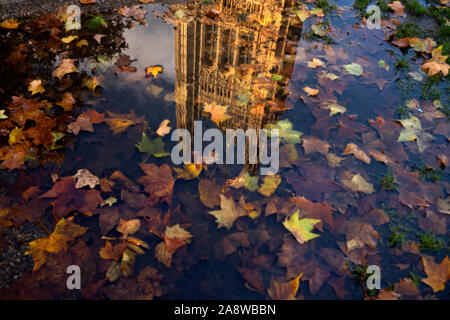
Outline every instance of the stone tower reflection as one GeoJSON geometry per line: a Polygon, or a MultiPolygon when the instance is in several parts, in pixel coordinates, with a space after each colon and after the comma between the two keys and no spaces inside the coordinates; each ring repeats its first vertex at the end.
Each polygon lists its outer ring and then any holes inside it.
{"type": "Polygon", "coordinates": [[[210,6],[196,2],[182,6],[182,10],[190,13],[194,18],[175,21],[175,49],[176,87],[175,91],[177,127],[193,130],[193,121],[202,117],[204,104],[213,102],[229,106],[228,113],[232,118],[221,123],[221,129],[231,128],[235,129],[260,128],[266,123],[276,118],[277,114],[266,107],[276,102],[283,104],[282,90],[289,79],[295,57],[295,47],[301,32],[300,25],[293,26],[289,11],[294,3],[283,0],[218,0],[213,3],[221,15],[212,17],[208,12],[210,6]],[[272,75],[283,74],[283,81],[281,85],[272,75]],[[255,110],[254,106],[266,106],[265,110],[261,107],[255,110]]]}

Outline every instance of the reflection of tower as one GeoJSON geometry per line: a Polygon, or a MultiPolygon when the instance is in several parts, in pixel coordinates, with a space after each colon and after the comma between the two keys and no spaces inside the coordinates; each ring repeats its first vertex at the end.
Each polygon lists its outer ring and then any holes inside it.
{"type": "Polygon", "coordinates": [[[204,103],[215,103],[229,106],[227,113],[232,117],[222,123],[221,127],[238,129],[258,128],[275,117],[274,113],[249,111],[274,99],[280,87],[276,80],[271,79],[274,74],[285,73],[282,68],[292,68],[292,63],[285,62],[286,48],[290,41],[296,41],[294,33],[300,30],[290,26],[291,18],[287,16],[287,5],[284,0],[216,0],[216,7],[222,14],[218,17],[208,17],[206,9],[197,2],[186,4],[186,8],[198,15],[189,21],[176,21],[175,28],[176,106],[177,127],[193,130],[193,121],[201,117],[204,103]]]}

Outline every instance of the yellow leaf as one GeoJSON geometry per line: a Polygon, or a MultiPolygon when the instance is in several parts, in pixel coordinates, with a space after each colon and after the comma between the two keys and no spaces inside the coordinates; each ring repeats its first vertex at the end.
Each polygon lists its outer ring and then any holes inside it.
{"type": "Polygon", "coordinates": [[[355,192],[359,192],[357,191],[363,192],[369,194],[374,193],[375,191],[372,184],[368,183],[360,174],[356,174],[352,176],[350,172],[347,171],[344,175],[344,178],[341,180],[343,185],[347,188],[355,192]]]}
{"type": "Polygon", "coordinates": [[[4,20],[0,25],[2,27],[8,29],[17,29],[19,27],[20,23],[21,22],[17,22],[15,19],[11,18],[12,19],[4,20]]]}
{"type": "Polygon", "coordinates": [[[297,293],[299,287],[299,283],[300,279],[303,274],[301,274],[289,282],[281,282],[275,281],[273,277],[271,278],[271,282],[267,292],[270,298],[274,300],[294,300],[297,293]]]}
{"type": "Polygon", "coordinates": [[[318,237],[320,236],[311,232],[314,228],[314,225],[322,221],[319,219],[313,219],[307,218],[299,219],[299,209],[292,215],[283,221],[283,225],[293,234],[297,241],[301,244],[318,237]]]}
{"type": "Polygon", "coordinates": [[[319,90],[318,89],[314,89],[306,86],[306,87],[303,88],[303,92],[304,90],[308,95],[309,96],[316,96],[319,92],[319,90]]]}
{"type": "Polygon", "coordinates": [[[110,119],[105,119],[105,121],[110,127],[114,134],[118,134],[123,132],[127,130],[129,126],[133,125],[134,123],[133,121],[125,119],[114,119],[108,118],[110,119]]]}
{"type": "Polygon", "coordinates": [[[222,105],[218,105],[214,102],[213,102],[209,104],[205,103],[204,110],[206,112],[210,113],[211,115],[211,120],[219,126],[221,122],[230,118],[230,116],[226,113],[228,108],[228,106],[222,105]]]}
{"type": "Polygon", "coordinates": [[[183,168],[184,169],[178,168],[173,168],[174,170],[177,174],[177,179],[181,179],[188,180],[196,178],[199,176],[202,170],[202,164],[185,164],[183,168]]]}
{"type": "Polygon", "coordinates": [[[226,227],[227,229],[231,228],[234,222],[238,217],[243,216],[247,214],[245,210],[240,206],[231,198],[227,198],[221,194],[220,197],[220,203],[221,209],[219,210],[209,211],[208,213],[212,215],[216,218],[216,222],[218,223],[218,228],[222,227],[226,227]]]}
{"type": "Polygon", "coordinates": [[[67,44],[78,38],[78,36],[76,35],[71,35],[73,36],[69,36],[67,37],[61,38],[61,41],[67,44]]]}
{"type": "Polygon", "coordinates": [[[319,59],[313,58],[311,61],[307,62],[307,64],[310,68],[323,67],[325,66],[325,63],[319,59]]]}
{"type": "Polygon", "coordinates": [[[258,190],[259,193],[267,197],[270,197],[275,191],[281,182],[281,177],[278,175],[268,175],[263,178],[263,183],[259,189],[258,190]]]}
{"type": "Polygon", "coordinates": [[[422,261],[424,266],[424,270],[427,275],[427,278],[421,280],[432,288],[434,290],[432,291],[437,292],[441,291],[445,289],[445,284],[450,278],[450,261],[447,255],[440,264],[434,262],[432,259],[428,260],[422,256],[422,261]]]}
{"type": "Polygon", "coordinates": [[[88,228],[80,226],[74,223],[73,222],[73,217],[66,219],[62,218],[57,224],[54,231],[46,238],[37,239],[30,242],[29,245],[29,249],[25,254],[31,254],[33,259],[35,263],[33,270],[34,271],[40,268],[45,262],[45,252],[49,252],[56,253],[67,249],[68,242],[75,240],[75,238],[85,233],[88,229],[88,228]]]}
{"type": "Polygon", "coordinates": [[[446,63],[446,58],[447,60],[448,56],[442,56],[442,51],[443,45],[442,45],[432,51],[432,59],[429,60],[422,65],[422,70],[426,72],[430,76],[437,74],[441,71],[444,76],[447,76],[449,71],[450,66],[446,63]]]}
{"type": "Polygon", "coordinates": [[[42,93],[46,91],[45,90],[42,86],[42,80],[38,79],[31,81],[28,87],[28,91],[31,91],[32,95],[34,95],[38,93],[42,93]]]}
{"type": "Polygon", "coordinates": [[[163,72],[163,67],[161,66],[150,66],[145,68],[146,77],[149,77],[151,75],[156,78],[157,77],[159,73],[163,72]]]}
{"type": "Polygon", "coordinates": [[[87,40],[85,39],[83,39],[77,42],[76,46],[80,48],[84,46],[88,46],[89,45],[87,40]]]}

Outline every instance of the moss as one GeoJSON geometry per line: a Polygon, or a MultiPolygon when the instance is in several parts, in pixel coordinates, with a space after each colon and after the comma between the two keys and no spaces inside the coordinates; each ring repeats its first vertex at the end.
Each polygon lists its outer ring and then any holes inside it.
{"type": "Polygon", "coordinates": [[[398,105],[396,109],[398,116],[399,114],[399,117],[403,119],[404,118],[408,117],[409,113],[409,112],[406,106],[404,105],[399,105],[399,107],[398,105]]]}
{"type": "Polygon", "coordinates": [[[354,7],[361,12],[364,12],[370,1],[371,0],[355,0],[353,4],[354,7]]]}
{"type": "Polygon", "coordinates": [[[402,228],[398,226],[394,227],[391,227],[390,229],[391,233],[388,244],[389,246],[399,248],[401,249],[404,244],[406,240],[406,238],[405,240],[406,235],[402,228]]]}
{"type": "Polygon", "coordinates": [[[435,75],[427,77],[426,80],[423,85],[421,94],[424,99],[432,100],[439,99],[441,94],[439,88],[439,81],[440,81],[442,77],[440,73],[435,75]]]}
{"type": "Polygon", "coordinates": [[[394,67],[398,70],[408,70],[410,67],[408,61],[405,57],[403,57],[399,59],[394,63],[394,67]]]}
{"type": "Polygon", "coordinates": [[[380,178],[378,182],[381,190],[392,191],[397,190],[397,183],[395,177],[391,172],[388,172],[383,175],[380,178]]]}
{"type": "Polygon", "coordinates": [[[416,171],[419,173],[419,177],[423,179],[424,180],[430,180],[434,182],[438,181],[442,178],[443,174],[443,172],[440,168],[436,169],[433,168],[428,166],[422,161],[421,160],[418,164],[413,167],[414,171],[416,171]]]}
{"type": "Polygon", "coordinates": [[[329,14],[335,10],[337,8],[335,4],[330,4],[328,0],[318,0],[316,1],[316,5],[319,9],[320,7],[324,13],[325,14],[329,14]]]}
{"type": "Polygon", "coordinates": [[[406,0],[405,2],[405,6],[408,12],[418,16],[422,16],[426,14],[428,14],[428,9],[424,6],[419,3],[418,0],[406,0]]]}
{"type": "Polygon", "coordinates": [[[438,251],[444,248],[446,246],[445,245],[442,240],[440,240],[436,239],[435,235],[429,232],[428,232],[421,235],[419,235],[420,239],[420,241],[419,246],[420,250],[429,251],[438,251]]]}
{"type": "Polygon", "coordinates": [[[423,31],[417,24],[409,22],[406,22],[397,27],[396,32],[396,37],[399,39],[407,37],[420,37],[422,36],[424,32],[423,31]]]}
{"type": "Polygon", "coordinates": [[[384,12],[388,12],[390,8],[388,5],[390,3],[386,0],[378,0],[376,4],[380,7],[380,10],[384,12]]]}

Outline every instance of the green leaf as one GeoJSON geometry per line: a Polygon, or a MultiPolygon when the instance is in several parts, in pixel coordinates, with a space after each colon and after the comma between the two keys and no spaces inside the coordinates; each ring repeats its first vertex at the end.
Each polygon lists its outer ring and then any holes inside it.
{"type": "Polygon", "coordinates": [[[350,64],[344,65],[345,68],[350,74],[358,76],[361,76],[363,72],[363,69],[361,65],[354,63],[350,64]]]}
{"type": "Polygon", "coordinates": [[[100,27],[105,26],[107,26],[106,22],[101,15],[90,19],[87,21],[86,21],[85,25],[89,30],[93,32],[97,31],[100,27]]]}
{"type": "Polygon", "coordinates": [[[244,187],[250,191],[253,192],[258,189],[258,183],[259,177],[257,176],[250,176],[248,172],[247,172],[243,175],[244,181],[244,187]]]}
{"type": "Polygon", "coordinates": [[[278,74],[274,74],[271,79],[277,81],[281,81],[283,80],[283,76],[278,74]]]}
{"type": "Polygon", "coordinates": [[[142,138],[141,140],[136,146],[140,152],[147,153],[149,157],[150,156],[152,155],[155,157],[161,157],[168,156],[171,154],[164,150],[164,143],[161,136],[153,140],[150,140],[144,132],[142,134],[142,138]]]}
{"type": "MultiPolygon", "coordinates": [[[[292,124],[289,120],[285,119],[280,121],[274,125],[275,124],[270,124],[266,126],[266,128],[271,129],[278,129],[279,131],[279,136],[283,139],[288,143],[296,144],[301,142],[300,137],[303,133],[295,130],[292,130],[292,124]]],[[[270,130],[268,133],[269,137],[270,135],[270,130]]]]}

